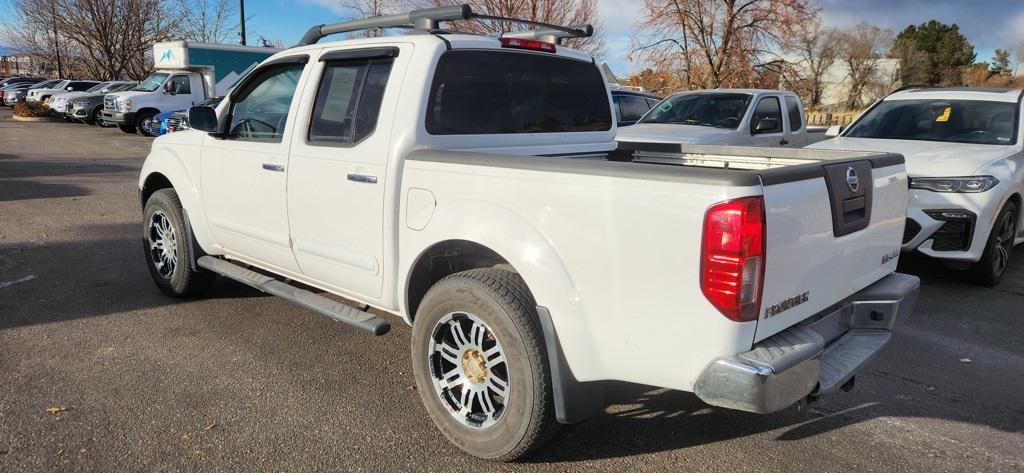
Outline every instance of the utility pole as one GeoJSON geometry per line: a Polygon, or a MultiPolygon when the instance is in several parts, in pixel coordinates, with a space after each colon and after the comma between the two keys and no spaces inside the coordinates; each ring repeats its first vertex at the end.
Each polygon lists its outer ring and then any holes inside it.
{"type": "Polygon", "coordinates": [[[240,45],[246,45],[246,40],[245,17],[245,11],[244,0],[239,0],[240,4],[240,45]]]}
{"type": "Polygon", "coordinates": [[[57,26],[57,19],[55,11],[55,5],[53,0],[51,0],[50,3],[53,22],[54,50],[56,55],[56,59],[58,76],[57,78],[59,79],[63,77],[61,58],[59,48],[59,44],[57,26]]]}

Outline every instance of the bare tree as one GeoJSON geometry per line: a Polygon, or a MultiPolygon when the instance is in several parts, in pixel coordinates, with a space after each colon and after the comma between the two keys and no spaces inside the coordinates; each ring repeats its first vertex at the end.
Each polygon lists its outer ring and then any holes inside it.
{"type": "Polygon", "coordinates": [[[238,5],[237,0],[175,0],[179,17],[179,34],[182,39],[210,43],[223,43],[232,42],[237,39],[240,26],[238,18],[238,5]]]}
{"type": "Polygon", "coordinates": [[[849,86],[846,100],[846,104],[849,109],[857,109],[862,107],[866,104],[865,95],[873,85],[877,85],[878,79],[878,64],[884,53],[890,49],[893,35],[891,30],[881,28],[862,22],[843,34],[843,46],[841,57],[847,69],[849,86]]]}
{"type": "Polygon", "coordinates": [[[16,27],[24,31],[16,45],[42,53],[39,48],[45,40],[46,31],[56,29],[60,44],[68,49],[60,55],[72,69],[81,68],[82,74],[96,79],[141,78],[152,68],[152,59],[149,53],[154,42],[170,40],[178,25],[178,18],[174,15],[169,0],[12,0],[12,5],[18,14],[16,27]]]}
{"type": "MultiPolygon", "coordinates": [[[[396,13],[400,7],[413,8],[412,2],[408,0],[340,0],[339,5],[345,10],[351,12],[350,19],[356,19],[373,17],[396,13]]],[[[386,32],[380,29],[370,29],[351,33],[350,35],[354,37],[378,37],[384,35],[386,32]]]]}
{"type": "Polygon", "coordinates": [[[828,73],[838,60],[842,46],[841,33],[834,28],[822,26],[819,22],[814,22],[801,29],[795,38],[790,51],[794,59],[784,67],[785,84],[792,90],[800,95],[806,107],[811,110],[816,110],[821,106],[825,85],[825,80],[828,73]]]}
{"type": "Polygon", "coordinates": [[[807,23],[818,10],[807,0],[643,0],[643,16],[636,29],[653,33],[633,38],[630,57],[638,57],[643,64],[657,71],[674,71],[680,78],[682,88],[709,88],[753,84],[758,74],[754,71],[764,65],[764,59],[783,49],[795,34],[798,25],[807,23]]]}

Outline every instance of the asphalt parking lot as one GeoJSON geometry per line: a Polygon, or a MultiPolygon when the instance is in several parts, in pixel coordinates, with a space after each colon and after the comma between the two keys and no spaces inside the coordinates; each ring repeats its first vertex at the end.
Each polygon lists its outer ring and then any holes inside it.
{"type": "Polygon", "coordinates": [[[1024,471],[1024,248],[1020,248],[1004,283],[995,290],[967,285],[954,273],[927,262],[904,262],[904,270],[921,276],[924,290],[917,310],[887,350],[858,377],[855,391],[764,417],[708,407],[689,394],[639,387],[620,390],[604,413],[563,430],[527,463],[490,465],[461,454],[436,431],[419,402],[409,364],[409,329],[397,320],[390,334],[376,339],[230,281],[220,280],[203,300],[182,301],[165,298],[152,283],[142,258],[136,180],[152,139],[84,125],[13,122],[5,108],[0,113],[0,471],[153,471],[466,470],[483,468],[504,470],[853,471],[1024,471]]]}

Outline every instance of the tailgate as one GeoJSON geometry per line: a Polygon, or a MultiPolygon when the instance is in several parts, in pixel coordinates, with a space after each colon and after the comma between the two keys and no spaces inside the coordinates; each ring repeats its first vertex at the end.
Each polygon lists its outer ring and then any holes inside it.
{"type": "Polygon", "coordinates": [[[905,221],[908,190],[903,158],[898,155],[878,155],[861,159],[832,161],[767,170],[760,173],[763,185],[766,225],[766,260],[760,319],[756,329],[755,342],[773,335],[841,301],[896,270],[905,221]]]}

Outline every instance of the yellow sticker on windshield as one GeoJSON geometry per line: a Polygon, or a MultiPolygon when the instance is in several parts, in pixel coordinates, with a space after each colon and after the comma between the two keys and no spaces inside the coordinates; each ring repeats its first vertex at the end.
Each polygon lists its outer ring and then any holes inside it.
{"type": "Polygon", "coordinates": [[[951,113],[951,107],[945,107],[945,108],[942,114],[937,117],[935,121],[938,122],[946,122],[949,120],[951,113]]]}

